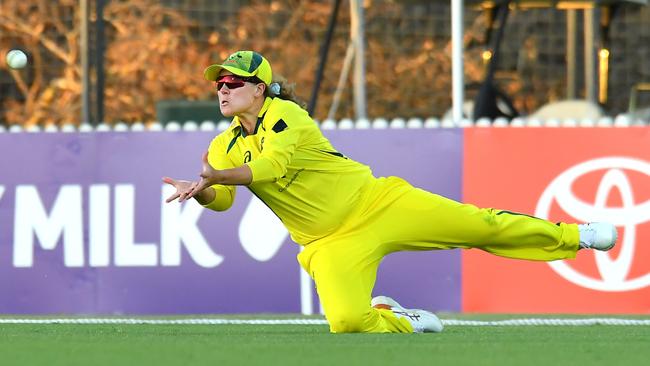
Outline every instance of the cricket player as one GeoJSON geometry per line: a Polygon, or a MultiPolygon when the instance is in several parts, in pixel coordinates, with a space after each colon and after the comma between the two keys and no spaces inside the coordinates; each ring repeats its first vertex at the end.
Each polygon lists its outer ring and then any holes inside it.
{"type": "Polygon", "coordinates": [[[416,309],[406,309],[394,300],[384,296],[372,297],[378,267],[383,257],[393,252],[466,248],[477,248],[500,256],[518,259],[546,261],[574,258],[580,249],[610,250],[618,240],[615,227],[608,223],[554,223],[524,214],[460,203],[415,187],[399,177],[374,177],[369,167],[347,157],[332,146],[309,115],[296,101],[291,89],[285,81],[275,82],[270,64],[261,54],[251,51],[238,51],[229,56],[223,63],[207,66],[204,75],[207,80],[215,82],[221,113],[232,118],[231,126],[214,138],[203,158],[203,169],[197,181],[176,180],[165,176],[163,181],[174,186],[177,191],[166,201],[195,199],[205,207],[217,211],[224,211],[231,207],[237,186],[246,186],[279,217],[290,233],[293,240],[305,249],[297,256],[300,264],[314,280],[331,332],[440,332],[444,328],[441,322],[432,312],[416,309]]]}

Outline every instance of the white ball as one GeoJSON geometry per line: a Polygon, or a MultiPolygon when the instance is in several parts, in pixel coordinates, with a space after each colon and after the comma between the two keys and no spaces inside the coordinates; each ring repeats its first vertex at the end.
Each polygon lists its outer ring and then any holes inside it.
{"type": "Polygon", "coordinates": [[[27,56],[24,52],[20,50],[15,49],[8,52],[6,56],[6,61],[9,67],[16,69],[20,69],[26,66],[27,62],[27,56]]]}

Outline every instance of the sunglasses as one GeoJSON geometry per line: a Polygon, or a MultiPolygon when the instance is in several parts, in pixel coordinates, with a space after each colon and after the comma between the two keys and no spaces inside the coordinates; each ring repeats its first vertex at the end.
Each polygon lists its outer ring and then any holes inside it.
{"type": "Polygon", "coordinates": [[[263,82],[254,76],[252,77],[241,77],[233,75],[224,75],[215,82],[217,91],[221,90],[225,84],[230,90],[239,88],[244,86],[246,82],[256,83],[261,83],[263,82]]]}

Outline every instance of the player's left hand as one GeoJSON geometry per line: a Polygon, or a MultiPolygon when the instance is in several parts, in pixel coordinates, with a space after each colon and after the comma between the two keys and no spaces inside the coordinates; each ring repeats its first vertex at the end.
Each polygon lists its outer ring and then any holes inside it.
{"type": "Polygon", "coordinates": [[[164,183],[166,183],[172,186],[176,189],[175,193],[166,199],[166,203],[169,203],[176,199],[179,199],[179,203],[186,199],[188,194],[190,193],[197,183],[198,182],[193,182],[182,180],[178,180],[168,177],[163,177],[162,179],[164,183]]]}
{"type": "Polygon", "coordinates": [[[192,190],[188,193],[184,200],[191,198],[203,190],[213,185],[218,183],[218,177],[219,171],[215,169],[209,164],[208,159],[208,152],[206,151],[202,157],[202,171],[199,175],[200,179],[194,186],[192,190]]]}

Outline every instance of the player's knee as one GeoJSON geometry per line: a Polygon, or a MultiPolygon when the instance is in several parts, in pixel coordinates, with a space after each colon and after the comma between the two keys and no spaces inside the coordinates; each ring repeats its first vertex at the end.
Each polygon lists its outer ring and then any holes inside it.
{"type": "Polygon", "coordinates": [[[364,332],[364,314],[351,312],[344,313],[339,313],[326,316],[330,325],[330,331],[333,333],[345,333],[364,332]]]}

